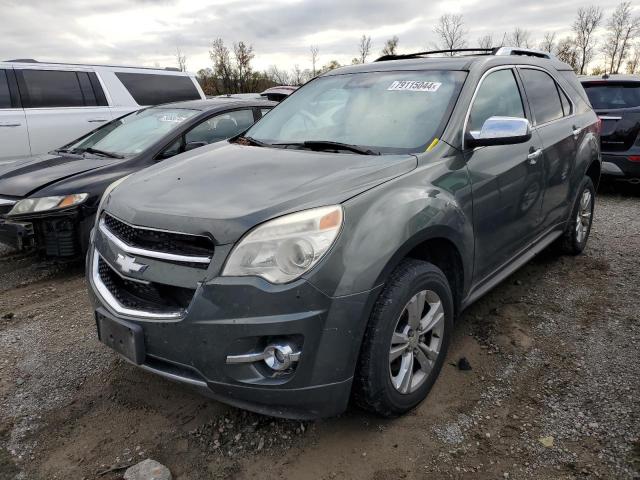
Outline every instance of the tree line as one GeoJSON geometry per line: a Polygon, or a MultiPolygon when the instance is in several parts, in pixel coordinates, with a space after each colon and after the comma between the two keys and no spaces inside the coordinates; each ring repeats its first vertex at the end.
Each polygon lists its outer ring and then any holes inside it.
{"type": "MultiPolygon", "coordinates": [[[[571,34],[559,39],[556,32],[544,32],[542,40],[535,42],[530,31],[519,27],[499,35],[488,33],[474,40],[470,39],[463,15],[457,14],[443,14],[433,28],[437,40],[427,48],[438,50],[451,50],[467,48],[488,49],[507,45],[513,47],[534,48],[551,53],[574,69],[577,74],[590,74],[595,75],[625,73],[634,74],[640,72],[640,17],[632,16],[631,1],[623,1],[615,9],[609,18],[605,19],[602,8],[596,5],[580,7],[571,26],[571,34]],[[603,62],[589,68],[598,54],[602,54],[603,62]],[[604,26],[605,36],[597,36],[597,29],[604,26]]],[[[198,71],[197,78],[206,94],[211,95],[257,92],[276,85],[301,85],[317,75],[342,66],[337,60],[331,60],[323,65],[319,64],[319,47],[312,44],[309,49],[311,68],[301,68],[298,64],[289,70],[280,68],[274,65],[263,71],[254,70],[252,64],[255,54],[253,46],[242,41],[227,46],[222,38],[217,38],[211,44],[209,55],[212,66],[198,71]]],[[[361,35],[357,45],[357,55],[352,59],[351,64],[365,63],[373,55],[371,36],[361,35]]],[[[399,38],[394,36],[385,41],[379,55],[394,55],[399,53],[399,38]]],[[[181,70],[186,71],[187,58],[181,49],[176,49],[176,62],[181,70]]],[[[446,52],[453,56],[456,52],[446,52]]]]}

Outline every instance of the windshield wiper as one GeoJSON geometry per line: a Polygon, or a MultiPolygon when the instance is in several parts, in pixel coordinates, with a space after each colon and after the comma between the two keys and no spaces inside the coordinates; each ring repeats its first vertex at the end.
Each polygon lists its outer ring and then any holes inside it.
{"type": "Polygon", "coordinates": [[[288,146],[297,146],[319,151],[322,150],[345,150],[363,155],[380,155],[380,153],[367,148],[356,145],[348,144],[339,142],[320,140],[308,140],[310,141],[285,143],[277,143],[272,145],[285,147],[288,146]]]}
{"type": "Polygon", "coordinates": [[[108,157],[113,158],[121,159],[126,158],[122,155],[121,155],[111,152],[101,150],[90,147],[82,149],[80,149],[75,151],[82,152],[80,153],[85,152],[94,154],[108,157]]]}

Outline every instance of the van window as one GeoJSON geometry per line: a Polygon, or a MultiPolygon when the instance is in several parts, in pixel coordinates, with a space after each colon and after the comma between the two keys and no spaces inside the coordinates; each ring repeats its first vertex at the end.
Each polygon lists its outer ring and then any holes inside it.
{"type": "Polygon", "coordinates": [[[73,107],[84,106],[84,100],[76,72],[70,71],[38,70],[25,69],[16,71],[17,75],[22,78],[24,91],[20,91],[23,97],[23,105],[27,108],[52,107],[73,107]]]}
{"type": "Polygon", "coordinates": [[[476,95],[469,117],[469,131],[480,131],[485,121],[492,116],[501,116],[521,118],[525,118],[524,110],[521,96],[512,69],[502,69],[494,72],[488,75],[483,81],[476,95]]]}
{"type": "Polygon", "coordinates": [[[0,108],[12,108],[11,102],[11,98],[8,83],[7,76],[5,70],[0,70],[0,108]]]}
{"type": "Polygon", "coordinates": [[[563,117],[563,109],[555,80],[548,74],[540,70],[530,69],[522,69],[521,74],[523,81],[525,90],[537,124],[541,124],[558,119],[563,117]]]}
{"type": "Polygon", "coordinates": [[[134,99],[140,105],[154,105],[171,102],[199,99],[201,98],[191,78],[186,76],[155,74],[148,74],[121,72],[114,73],[127,89],[134,99]]]}

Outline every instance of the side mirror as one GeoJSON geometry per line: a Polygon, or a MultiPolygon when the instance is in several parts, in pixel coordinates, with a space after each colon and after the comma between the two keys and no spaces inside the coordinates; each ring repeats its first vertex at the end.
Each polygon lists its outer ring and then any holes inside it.
{"type": "Polygon", "coordinates": [[[208,143],[203,141],[195,141],[193,142],[189,142],[185,145],[184,152],[192,150],[208,145],[208,143]]]}
{"type": "Polygon", "coordinates": [[[470,131],[466,139],[467,146],[473,147],[515,144],[527,142],[531,137],[531,126],[528,120],[523,118],[494,116],[487,119],[483,125],[481,131],[470,131]]]}

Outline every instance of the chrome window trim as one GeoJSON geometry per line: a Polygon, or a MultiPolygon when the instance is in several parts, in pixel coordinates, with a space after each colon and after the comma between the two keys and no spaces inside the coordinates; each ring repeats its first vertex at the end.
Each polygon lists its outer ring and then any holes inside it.
{"type": "Polygon", "coordinates": [[[92,255],[92,282],[97,293],[108,307],[118,314],[133,317],[158,320],[173,320],[181,318],[185,311],[178,311],[163,313],[162,314],[133,309],[127,308],[120,304],[103,283],[99,275],[99,259],[102,258],[98,251],[94,248],[92,255]]]}
{"type": "MultiPolygon", "coordinates": [[[[99,230],[105,237],[123,251],[130,254],[170,261],[186,263],[196,263],[209,264],[213,258],[208,256],[195,256],[174,254],[154,251],[132,246],[126,243],[116,236],[106,225],[102,216],[99,221],[99,230]]],[[[180,233],[149,228],[133,226],[123,222],[131,227],[136,228],[173,233],[180,233]]],[[[186,236],[191,234],[182,234],[186,236]]]]}

